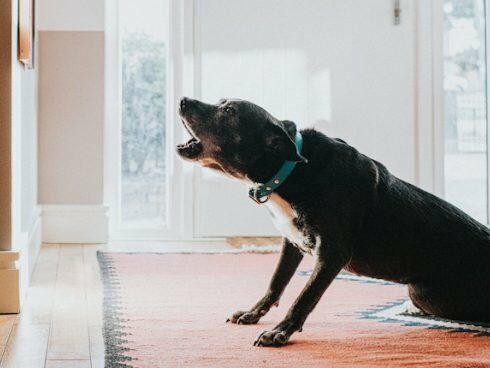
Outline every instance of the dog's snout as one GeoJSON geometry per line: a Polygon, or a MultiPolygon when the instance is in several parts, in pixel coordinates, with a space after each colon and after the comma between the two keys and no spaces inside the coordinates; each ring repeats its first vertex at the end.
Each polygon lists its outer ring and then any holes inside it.
{"type": "Polygon", "coordinates": [[[181,111],[185,111],[184,110],[189,108],[193,105],[194,105],[196,101],[192,99],[187,97],[183,97],[180,102],[180,107],[181,111]]]}
{"type": "Polygon", "coordinates": [[[188,99],[187,97],[183,97],[180,102],[180,107],[182,110],[185,109],[186,106],[188,106],[188,99]]]}

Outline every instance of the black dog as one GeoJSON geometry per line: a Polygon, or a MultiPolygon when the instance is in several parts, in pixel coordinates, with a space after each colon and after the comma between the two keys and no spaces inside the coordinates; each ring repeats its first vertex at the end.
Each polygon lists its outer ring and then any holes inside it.
{"type": "Polygon", "coordinates": [[[275,190],[266,203],[276,224],[285,238],[280,260],[265,296],[250,311],[238,311],[228,320],[234,323],[252,324],[258,322],[279,299],[305,253],[316,256],[316,265],[309,281],[283,320],[273,330],[264,332],[255,340],[255,345],[276,346],[284,345],[295,331],[300,331],[306,319],[330,284],[342,269],[358,274],[407,284],[410,297],[415,306],[427,313],[446,318],[468,321],[490,322],[490,230],[451,204],[393,176],[382,164],[362,154],[341,140],[330,138],[314,130],[302,130],[303,147],[300,155],[295,144],[296,126],[292,121],[280,121],[258,106],[243,100],[222,100],[216,105],[207,104],[183,97],[180,106],[180,115],[186,128],[192,136],[190,141],[177,147],[178,154],[182,157],[254,185],[269,181],[285,161],[299,162],[286,181],[275,190]]]}

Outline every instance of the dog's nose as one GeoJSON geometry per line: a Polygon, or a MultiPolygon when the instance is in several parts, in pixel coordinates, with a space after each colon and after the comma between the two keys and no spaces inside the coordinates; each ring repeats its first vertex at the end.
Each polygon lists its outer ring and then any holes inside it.
{"type": "Polygon", "coordinates": [[[192,100],[186,97],[183,97],[180,102],[180,109],[183,110],[188,107],[189,107],[192,101],[192,100]]]}

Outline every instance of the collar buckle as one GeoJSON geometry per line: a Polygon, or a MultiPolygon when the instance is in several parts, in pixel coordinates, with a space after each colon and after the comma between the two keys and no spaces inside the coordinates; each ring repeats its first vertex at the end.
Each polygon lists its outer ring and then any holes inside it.
{"type": "Polygon", "coordinates": [[[259,205],[267,202],[270,198],[271,197],[271,193],[264,195],[261,194],[260,191],[261,192],[259,188],[250,188],[249,193],[249,197],[253,200],[259,205]]]}

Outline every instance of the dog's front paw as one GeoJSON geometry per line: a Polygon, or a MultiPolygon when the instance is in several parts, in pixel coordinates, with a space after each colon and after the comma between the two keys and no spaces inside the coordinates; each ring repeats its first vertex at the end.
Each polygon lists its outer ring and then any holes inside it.
{"type": "Polygon", "coordinates": [[[254,342],[254,346],[268,346],[277,347],[285,345],[289,340],[291,334],[283,330],[279,329],[274,329],[269,331],[265,331],[260,334],[254,342]]]}
{"type": "Polygon", "coordinates": [[[233,314],[230,318],[228,318],[226,322],[229,322],[239,324],[254,324],[258,323],[258,322],[262,316],[262,314],[253,310],[251,311],[238,311],[233,314]]]}
{"type": "Polygon", "coordinates": [[[287,344],[292,334],[296,331],[301,332],[303,323],[295,319],[285,319],[271,330],[262,332],[257,338],[254,342],[254,346],[268,346],[277,347],[282,346],[287,344]]]}

